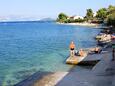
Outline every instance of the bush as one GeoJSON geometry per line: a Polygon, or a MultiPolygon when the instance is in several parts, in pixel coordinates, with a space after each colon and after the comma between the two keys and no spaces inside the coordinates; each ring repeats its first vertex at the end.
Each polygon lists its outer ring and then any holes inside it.
{"type": "Polygon", "coordinates": [[[80,19],[75,19],[75,23],[76,22],[80,23],[85,21],[86,20],[82,19],[78,18],[80,19]]]}
{"type": "Polygon", "coordinates": [[[68,16],[66,14],[62,13],[61,12],[58,16],[57,21],[63,23],[67,20],[68,16]]]}
{"type": "Polygon", "coordinates": [[[107,21],[107,25],[111,25],[115,27],[115,13],[113,13],[109,15],[107,21]]]}

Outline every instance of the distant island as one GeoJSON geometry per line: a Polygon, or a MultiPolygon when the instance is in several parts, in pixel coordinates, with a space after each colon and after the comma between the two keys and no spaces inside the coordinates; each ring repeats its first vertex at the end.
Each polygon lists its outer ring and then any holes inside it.
{"type": "Polygon", "coordinates": [[[17,16],[0,16],[0,22],[25,22],[38,21],[45,21],[43,22],[48,21],[55,21],[55,19],[49,17],[41,18],[35,17],[31,17],[17,16]]]}
{"type": "Polygon", "coordinates": [[[56,19],[57,22],[63,24],[61,23],[66,24],[71,24],[76,25],[74,24],[78,25],[76,24],[82,25],[86,25],[90,24],[94,25],[98,24],[102,24],[110,26],[115,27],[115,6],[111,5],[109,5],[108,8],[101,8],[96,12],[94,13],[92,9],[87,9],[86,12],[87,10],[86,15],[87,16],[82,17],[84,16],[79,16],[75,15],[73,16],[69,16],[64,13],[60,13],[58,16],[57,21],[56,19]]]}

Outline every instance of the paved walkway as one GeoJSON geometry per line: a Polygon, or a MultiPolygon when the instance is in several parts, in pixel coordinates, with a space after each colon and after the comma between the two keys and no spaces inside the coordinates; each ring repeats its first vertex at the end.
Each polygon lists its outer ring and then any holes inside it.
{"type": "Polygon", "coordinates": [[[115,61],[112,61],[112,54],[111,52],[106,54],[105,55],[102,60],[98,63],[96,65],[91,71],[83,71],[77,72],[73,71],[71,72],[62,79],[56,86],[115,86],[115,61]]]}

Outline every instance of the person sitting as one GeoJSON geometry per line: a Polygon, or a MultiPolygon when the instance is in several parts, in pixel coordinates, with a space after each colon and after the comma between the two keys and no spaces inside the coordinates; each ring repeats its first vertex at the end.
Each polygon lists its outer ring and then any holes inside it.
{"type": "Polygon", "coordinates": [[[72,56],[72,58],[75,54],[75,45],[73,41],[72,41],[69,47],[70,47],[70,56],[72,56]]]}
{"type": "Polygon", "coordinates": [[[97,53],[101,53],[102,50],[98,47],[95,47],[95,48],[94,52],[97,53]]]}
{"type": "Polygon", "coordinates": [[[84,56],[84,52],[81,48],[78,53],[79,56],[84,56]]]}

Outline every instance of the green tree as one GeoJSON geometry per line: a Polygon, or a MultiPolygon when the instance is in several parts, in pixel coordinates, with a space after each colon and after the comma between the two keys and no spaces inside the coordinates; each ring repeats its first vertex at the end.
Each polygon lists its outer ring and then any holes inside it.
{"type": "Polygon", "coordinates": [[[75,22],[81,23],[85,21],[86,20],[82,19],[78,18],[79,19],[75,19],[74,23],[75,22]]]}
{"type": "Polygon", "coordinates": [[[66,21],[67,21],[68,16],[66,14],[62,13],[61,12],[58,16],[57,20],[58,22],[62,22],[62,23],[66,21]]]}
{"type": "Polygon", "coordinates": [[[107,19],[107,24],[110,25],[114,26],[115,28],[115,12],[111,14],[110,13],[107,19]]]}
{"type": "Polygon", "coordinates": [[[102,8],[98,10],[96,16],[98,19],[105,20],[103,19],[107,18],[107,9],[106,8],[102,8]]]}
{"type": "Polygon", "coordinates": [[[86,18],[89,20],[93,18],[93,10],[91,9],[87,9],[86,18]]]}
{"type": "Polygon", "coordinates": [[[111,10],[115,9],[115,6],[111,5],[109,5],[108,9],[111,10]]]}
{"type": "Polygon", "coordinates": [[[114,13],[115,11],[115,6],[111,5],[109,5],[108,10],[108,14],[107,12],[108,15],[114,13]]]}

